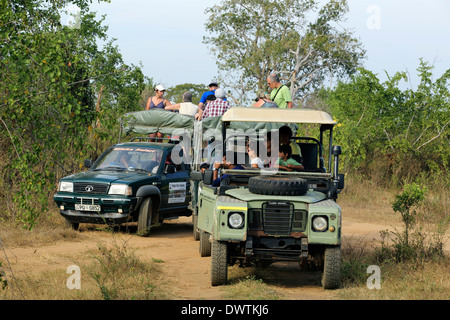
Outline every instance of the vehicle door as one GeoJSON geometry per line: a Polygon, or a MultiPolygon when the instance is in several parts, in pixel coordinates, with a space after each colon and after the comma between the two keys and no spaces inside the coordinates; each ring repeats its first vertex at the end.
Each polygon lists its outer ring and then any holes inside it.
{"type": "Polygon", "coordinates": [[[179,164],[175,164],[172,160],[170,149],[163,156],[162,162],[164,165],[161,175],[161,185],[160,189],[161,193],[161,210],[174,211],[185,211],[188,206],[191,199],[190,186],[190,172],[189,167],[183,163],[179,164]]]}

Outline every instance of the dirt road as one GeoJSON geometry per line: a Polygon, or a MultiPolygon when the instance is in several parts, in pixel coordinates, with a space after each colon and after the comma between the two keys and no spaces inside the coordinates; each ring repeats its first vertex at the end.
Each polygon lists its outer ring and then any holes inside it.
{"type": "MultiPolygon", "coordinates": [[[[146,238],[139,237],[134,234],[132,229],[127,232],[123,230],[113,233],[85,230],[81,241],[78,240],[74,242],[63,241],[46,246],[10,249],[8,254],[12,268],[17,275],[33,272],[37,273],[45,271],[67,268],[75,260],[88,255],[88,252],[97,249],[99,244],[107,244],[113,241],[126,242],[127,247],[132,248],[136,255],[143,261],[148,261],[153,258],[164,261],[164,272],[169,280],[165,284],[175,299],[204,300],[217,300],[226,299],[222,287],[211,287],[210,282],[210,257],[200,257],[198,250],[198,243],[193,239],[191,218],[184,217],[177,220],[173,220],[153,230],[150,237],[146,238]]],[[[334,291],[324,291],[320,285],[320,272],[304,270],[299,270],[297,264],[291,264],[276,263],[271,266],[273,271],[267,279],[263,279],[271,289],[279,293],[287,299],[301,300],[314,299],[333,299],[334,291]]],[[[385,230],[385,226],[353,222],[344,220],[343,239],[362,238],[369,241],[377,237],[380,230],[385,230]]]]}

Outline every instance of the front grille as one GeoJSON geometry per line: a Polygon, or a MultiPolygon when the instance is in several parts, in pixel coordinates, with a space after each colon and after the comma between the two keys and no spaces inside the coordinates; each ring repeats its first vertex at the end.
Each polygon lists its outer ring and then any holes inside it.
{"type": "Polygon", "coordinates": [[[263,228],[265,233],[271,235],[290,235],[292,227],[292,218],[294,210],[293,204],[286,202],[267,202],[262,205],[263,228]]]}
{"type": "Polygon", "coordinates": [[[262,231],[267,235],[284,236],[289,236],[293,232],[303,232],[306,230],[307,212],[308,211],[299,209],[294,210],[294,204],[287,202],[265,202],[261,208],[251,208],[249,211],[249,222],[248,220],[249,230],[262,231]]]}
{"type": "Polygon", "coordinates": [[[93,205],[99,205],[100,203],[100,199],[88,198],[80,198],[80,197],[76,199],[76,203],[78,204],[93,205]]]}
{"type": "Polygon", "coordinates": [[[99,195],[107,194],[108,188],[108,184],[92,183],[74,183],[74,193],[84,194],[99,195]]]}

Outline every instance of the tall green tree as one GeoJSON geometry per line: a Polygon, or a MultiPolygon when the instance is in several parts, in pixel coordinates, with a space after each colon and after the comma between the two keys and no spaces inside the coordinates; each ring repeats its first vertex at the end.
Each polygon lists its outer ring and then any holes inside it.
{"type": "Polygon", "coordinates": [[[192,104],[198,104],[200,100],[202,95],[205,91],[209,90],[206,85],[202,84],[196,84],[186,83],[184,84],[180,84],[173,87],[168,88],[167,94],[166,98],[170,100],[175,103],[179,103],[182,102],[182,96],[185,92],[189,91],[192,96],[192,104]]]}
{"type": "Polygon", "coordinates": [[[360,69],[348,83],[340,82],[336,88],[322,91],[321,96],[330,109],[333,115],[340,123],[336,130],[336,138],[346,151],[343,157],[347,168],[367,168],[376,163],[379,169],[384,168],[388,177],[405,178],[416,178],[423,172],[448,177],[450,160],[450,91],[449,87],[450,77],[450,69],[437,79],[433,81],[433,67],[421,59],[417,70],[420,82],[417,88],[399,89],[401,82],[408,83],[408,75],[404,72],[399,72],[392,76],[385,82],[381,83],[377,76],[368,70],[360,69]]]}
{"type": "Polygon", "coordinates": [[[71,1],[57,0],[0,0],[0,128],[0,151],[4,158],[0,166],[2,177],[0,184],[0,207],[5,215],[21,221],[27,228],[32,228],[40,214],[47,209],[48,201],[54,191],[58,177],[79,170],[82,159],[97,154],[96,147],[100,141],[110,141],[114,136],[113,132],[118,131],[117,120],[118,114],[138,108],[140,93],[143,88],[144,77],[139,67],[125,65],[117,47],[107,37],[107,28],[89,10],[90,0],[75,0],[71,1]],[[61,15],[68,4],[76,4],[80,9],[79,20],[73,27],[61,24],[61,15]],[[100,50],[97,44],[98,40],[106,41],[106,45],[100,50]]]}
{"type": "Polygon", "coordinates": [[[211,36],[204,38],[204,42],[216,57],[218,69],[222,72],[222,82],[228,87],[234,90],[232,97],[238,105],[245,101],[247,92],[266,91],[266,78],[271,73],[277,73],[285,84],[289,86],[292,97],[301,100],[306,99],[309,93],[321,87],[325,79],[332,77],[338,78],[355,72],[365,54],[360,42],[348,31],[338,26],[348,11],[347,0],[332,0],[320,8],[317,0],[224,0],[219,4],[207,9],[208,20],[205,26],[211,36]]]}

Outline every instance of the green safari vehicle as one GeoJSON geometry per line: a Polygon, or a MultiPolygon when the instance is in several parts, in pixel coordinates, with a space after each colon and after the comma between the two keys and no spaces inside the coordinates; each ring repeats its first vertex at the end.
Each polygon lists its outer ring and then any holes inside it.
{"type": "MultiPolygon", "coordinates": [[[[106,224],[116,226],[130,222],[137,222],[137,235],[148,236],[152,226],[165,220],[192,215],[191,206],[191,191],[190,168],[189,163],[173,161],[173,154],[182,156],[182,151],[175,138],[169,143],[162,140],[151,142],[148,136],[134,139],[130,142],[118,143],[108,148],[96,161],[86,160],[85,165],[89,170],[64,177],[60,180],[57,192],[54,196],[54,200],[67,224],[74,229],[78,229],[80,223],[106,224]]],[[[145,135],[158,131],[163,133],[170,134],[181,127],[191,128],[194,120],[185,116],[166,111],[142,111],[124,115],[123,126],[128,132],[132,131],[145,135]]]]}
{"type": "Polygon", "coordinates": [[[243,108],[236,107],[228,110],[221,118],[222,123],[220,144],[228,161],[241,166],[240,170],[232,169],[220,169],[219,179],[213,180],[214,172],[208,169],[203,173],[193,171],[190,178],[198,183],[195,207],[194,228],[199,232],[199,249],[201,256],[211,256],[211,284],[214,286],[227,284],[227,266],[238,263],[242,266],[257,265],[266,266],[276,261],[295,261],[301,264],[315,264],[323,269],[322,284],[325,289],[334,289],[340,285],[341,251],[341,209],[336,202],[337,196],[344,186],[344,175],[338,173],[340,146],[332,146],[333,127],[337,124],[330,115],[322,111],[303,109],[243,108]],[[304,169],[297,172],[266,168],[251,168],[246,152],[246,141],[253,140],[258,142],[260,156],[269,131],[272,135],[272,151],[270,157],[274,156],[274,145],[279,141],[274,139],[280,126],[290,126],[293,132],[314,132],[315,136],[298,137],[294,135],[290,136],[291,142],[297,143],[301,150],[301,161],[304,169]]]}

